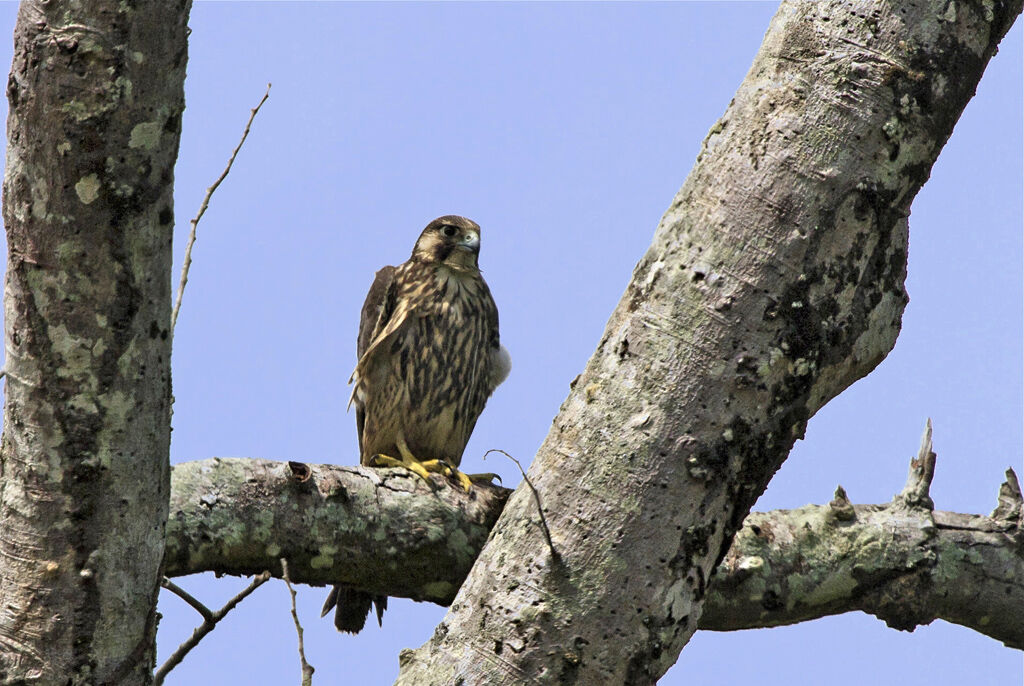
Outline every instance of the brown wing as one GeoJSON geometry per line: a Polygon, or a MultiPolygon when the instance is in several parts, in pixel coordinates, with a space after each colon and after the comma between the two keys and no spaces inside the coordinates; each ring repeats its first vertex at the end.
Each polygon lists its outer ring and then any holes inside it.
{"type": "MultiPolygon", "coordinates": [[[[361,314],[357,340],[357,360],[361,359],[378,333],[384,328],[394,308],[391,288],[396,270],[395,266],[386,266],[378,271],[365,299],[361,314]]],[[[356,411],[357,433],[359,442],[360,456],[362,453],[362,440],[365,415],[363,403],[356,400],[356,411]]]]}
{"type": "Polygon", "coordinates": [[[368,348],[375,335],[387,320],[387,316],[382,319],[381,314],[385,307],[389,287],[393,281],[396,270],[395,266],[386,266],[376,272],[375,278],[368,292],[362,309],[357,341],[357,359],[362,357],[368,348]]]}

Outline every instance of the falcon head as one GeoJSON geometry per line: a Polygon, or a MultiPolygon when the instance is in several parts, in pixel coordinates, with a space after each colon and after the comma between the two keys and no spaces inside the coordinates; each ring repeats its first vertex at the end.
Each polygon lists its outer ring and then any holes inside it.
{"type": "Polygon", "coordinates": [[[455,215],[446,215],[431,221],[425,228],[416,242],[411,258],[421,262],[443,264],[457,271],[478,271],[477,261],[480,245],[480,226],[468,218],[455,215]]]}

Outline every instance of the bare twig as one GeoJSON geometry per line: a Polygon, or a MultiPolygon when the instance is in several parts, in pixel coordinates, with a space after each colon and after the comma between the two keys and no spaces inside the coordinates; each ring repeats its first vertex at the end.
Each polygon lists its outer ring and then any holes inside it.
{"type": "Polygon", "coordinates": [[[171,318],[171,327],[172,335],[176,324],[191,263],[191,252],[196,239],[197,225],[208,207],[209,202],[214,192],[229,173],[236,157],[250,132],[250,128],[258,112],[269,96],[271,86],[268,82],[266,91],[256,107],[252,109],[240,140],[234,149],[224,170],[212,185],[208,188],[196,215],[190,222],[191,228],[186,246],[184,262],[179,285],[171,318]]]}
{"type": "Polygon", "coordinates": [[[162,582],[162,587],[170,591],[181,598],[198,612],[205,620],[213,622],[213,612],[208,609],[204,604],[186,591],[175,584],[169,579],[165,577],[162,582]]]}
{"type": "Polygon", "coordinates": [[[315,668],[307,662],[304,651],[303,629],[298,618],[296,607],[296,593],[291,584],[288,568],[287,560],[281,557],[280,561],[282,568],[282,575],[291,597],[291,612],[298,638],[298,648],[301,664],[301,686],[312,686],[312,678],[315,668]]]}
{"type": "Polygon", "coordinates": [[[525,482],[531,490],[537,507],[543,532],[554,560],[558,561],[560,557],[554,546],[540,500],[539,493],[528,477],[520,462],[515,458],[505,451],[500,449],[491,449],[484,453],[483,457],[485,460],[487,455],[493,452],[501,453],[515,463],[519,470],[525,482]]]}
{"type": "Polygon", "coordinates": [[[169,580],[165,578],[162,583],[163,587],[179,596],[200,613],[204,619],[203,623],[193,631],[192,635],[176,649],[172,655],[154,672],[153,686],[161,686],[167,674],[182,661],[189,652],[239,603],[270,578],[270,571],[266,571],[255,577],[249,585],[226,603],[223,607],[215,612],[211,612],[205,605],[169,580]]]}

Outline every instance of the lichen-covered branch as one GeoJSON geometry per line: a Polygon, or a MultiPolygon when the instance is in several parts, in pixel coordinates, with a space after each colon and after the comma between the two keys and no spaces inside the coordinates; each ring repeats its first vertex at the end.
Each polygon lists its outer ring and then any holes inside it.
{"type": "Polygon", "coordinates": [[[214,459],[178,464],[172,470],[171,507],[167,530],[165,570],[169,577],[204,571],[244,575],[256,574],[267,568],[280,577],[279,558],[288,558],[292,582],[319,585],[342,582],[377,593],[449,605],[480,551],[510,492],[498,487],[477,486],[469,494],[438,481],[433,488],[408,471],[277,462],[264,459],[214,459]]]}
{"type": "Polygon", "coordinates": [[[728,630],[785,625],[858,609],[877,616],[895,629],[910,630],[939,618],[971,628],[1017,649],[1024,649],[1024,526],[1021,515],[1024,504],[1016,474],[1010,469],[999,491],[999,505],[990,517],[934,511],[929,491],[936,464],[930,419],[903,489],[888,505],[852,505],[841,485],[827,506],[809,506],[796,510],[749,514],[711,584],[700,623],[701,629],[728,630]]]}
{"type": "MultiPolygon", "coordinates": [[[[212,460],[183,463],[172,468],[172,512],[168,535],[168,574],[181,575],[204,571],[242,575],[266,566],[280,577],[277,552],[302,553],[298,561],[290,561],[291,576],[313,585],[346,581],[374,592],[448,604],[463,581],[512,491],[500,488],[475,488],[472,495],[438,481],[433,491],[408,472],[325,465],[300,465],[250,459],[212,460]]],[[[889,505],[852,505],[841,488],[829,505],[750,514],[711,580],[699,628],[722,631],[782,625],[857,610],[873,613],[897,628],[909,629],[937,618],[967,626],[1015,648],[1024,646],[1024,568],[1024,550],[1019,498],[1006,497],[1006,514],[998,510],[989,517],[932,511],[926,506],[908,506],[903,493],[889,505]]],[[[1000,492],[1012,492],[1017,477],[1010,476],[1000,492]]]]}
{"type": "Polygon", "coordinates": [[[695,167],[665,214],[595,350],[528,472],[541,497],[557,560],[536,525],[532,493],[520,488],[510,499],[486,547],[430,642],[404,654],[398,683],[419,686],[450,684],[653,684],[673,664],[698,624],[709,579],[752,505],[817,410],[880,362],[894,345],[903,314],[909,208],[1002,38],[1021,9],[1021,1],[953,2],[941,13],[935,3],[862,0],[786,0],[780,6],[745,81],[705,141],[695,167]]]}
{"type": "Polygon", "coordinates": [[[838,506],[831,505],[749,514],[713,580],[699,625],[703,629],[724,631],[791,624],[858,609],[877,616],[896,629],[910,630],[938,618],[974,629],[1015,648],[1024,650],[1024,537],[1018,524],[997,518],[905,507],[901,504],[838,506]]]}
{"type": "Polygon", "coordinates": [[[84,0],[74,3],[27,0],[20,5],[14,37],[15,51],[6,91],[10,103],[3,211],[8,247],[4,300],[6,384],[0,471],[0,684],[148,684],[152,678],[157,599],[169,487],[170,393],[170,267],[173,220],[173,176],[184,106],[188,0],[84,0]]]}

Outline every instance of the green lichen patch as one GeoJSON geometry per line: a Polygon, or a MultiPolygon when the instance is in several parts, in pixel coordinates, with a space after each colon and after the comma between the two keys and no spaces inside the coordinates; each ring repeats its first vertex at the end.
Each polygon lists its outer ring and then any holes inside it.
{"type": "Polygon", "coordinates": [[[75,185],[75,190],[78,197],[82,203],[87,205],[92,203],[98,198],[100,186],[99,179],[95,173],[81,178],[75,185]]]}
{"type": "Polygon", "coordinates": [[[158,147],[163,126],[160,122],[144,122],[135,126],[130,133],[129,148],[142,148],[146,150],[151,150],[158,147]]]}
{"type": "Polygon", "coordinates": [[[452,584],[442,581],[428,583],[423,585],[422,590],[424,597],[434,599],[446,599],[451,598],[454,594],[454,589],[452,584]]]}

